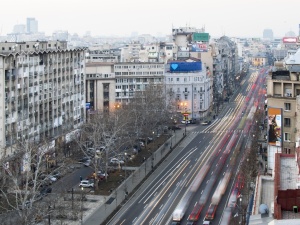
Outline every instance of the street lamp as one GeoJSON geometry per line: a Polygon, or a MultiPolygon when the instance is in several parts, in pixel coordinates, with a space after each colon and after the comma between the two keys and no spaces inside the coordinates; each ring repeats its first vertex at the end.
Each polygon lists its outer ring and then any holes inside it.
{"type": "Polygon", "coordinates": [[[125,182],[126,184],[127,173],[127,167],[126,169],[127,162],[127,152],[124,153],[125,157],[125,182]]]}
{"type": "Polygon", "coordinates": [[[81,224],[83,224],[83,187],[81,187],[81,224]]]}

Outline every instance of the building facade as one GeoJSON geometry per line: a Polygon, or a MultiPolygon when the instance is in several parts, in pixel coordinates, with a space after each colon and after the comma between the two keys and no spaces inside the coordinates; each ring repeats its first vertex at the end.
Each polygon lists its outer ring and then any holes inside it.
{"type": "Polygon", "coordinates": [[[116,102],[126,105],[135,94],[140,91],[144,91],[149,84],[164,84],[164,63],[152,63],[148,62],[142,63],[135,62],[129,63],[123,62],[125,63],[116,63],[114,66],[114,70],[116,82],[115,93],[116,102]]]}
{"type": "Polygon", "coordinates": [[[86,65],[86,94],[87,106],[88,114],[92,114],[96,112],[108,112],[114,110],[115,102],[115,89],[116,83],[114,69],[114,63],[104,62],[87,62],[86,65]]]}
{"type": "Polygon", "coordinates": [[[6,156],[14,151],[13,147],[17,142],[27,140],[38,143],[43,140],[53,140],[58,138],[75,129],[78,129],[85,120],[85,60],[84,62],[85,49],[80,48],[72,49],[68,49],[66,42],[30,42],[14,43],[10,42],[0,43],[0,75],[1,79],[0,118],[0,144],[2,149],[1,154],[1,158],[6,156]]]}
{"type": "Polygon", "coordinates": [[[181,114],[184,121],[189,120],[189,121],[198,120],[202,118],[208,114],[208,110],[210,106],[211,98],[211,92],[212,88],[211,84],[211,80],[207,73],[206,68],[200,60],[189,60],[185,61],[173,61],[169,62],[166,66],[165,78],[166,92],[167,98],[176,105],[177,112],[181,114]]]}
{"type": "Polygon", "coordinates": [[[34,18],[27,18],[26,23],[26,27],[27,33],[31,34],[38,33],[38,21],[34,18]]]}

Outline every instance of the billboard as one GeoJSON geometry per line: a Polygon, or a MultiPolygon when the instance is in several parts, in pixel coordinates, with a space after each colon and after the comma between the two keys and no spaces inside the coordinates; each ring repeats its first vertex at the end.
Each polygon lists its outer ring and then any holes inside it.
{"type": "Polygon", "coordinates": [[[209,42],[209,33],[193,33],[193,41],[198,41],[209,42]]]}
{"type": "Polygon", "coordinates": [[[191,52],[206,52],[208,51],[208,47],[207,44],[201,43],[194,43],[193,45],[192,43],[191,52]]]}
{"type": "Polygon", "coordinates": [[[285,43],[296,43],[297,42],[297,38],[295,37],[283,37],[282,42],[285,43]]]}
{"type": "Polygon", "coordinates": [[[171,62],[170,65],[170,71],[173,72],[184,72],[201,71],[202,69],[202,63],[200,62],[171,62]]]}
{"type": "Polygon", "coordinates": [[[269,107],[268,110],[268,141],[269,145],[277,146],[281,147],[282,145],[282,109],[280,108],[275,108],[269,107]]]}

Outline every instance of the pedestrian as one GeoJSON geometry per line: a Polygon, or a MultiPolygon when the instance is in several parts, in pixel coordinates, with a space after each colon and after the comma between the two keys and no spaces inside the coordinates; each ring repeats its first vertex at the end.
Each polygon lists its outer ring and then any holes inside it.
{"type": "Polygon", "coordinates": [[[80,176],[80,181],[82,181],[82,176],[80,176]]]}

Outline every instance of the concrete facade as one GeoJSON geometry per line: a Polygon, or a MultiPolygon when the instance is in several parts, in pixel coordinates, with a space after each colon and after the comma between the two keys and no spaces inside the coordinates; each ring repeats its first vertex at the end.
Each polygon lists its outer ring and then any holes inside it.
{"type": "Polygon", "coordinates": [[[85,120],[85,68],[84,57],[85,49],[80,48],[72,49],[68,49],[66,42],[28,42],[16,43],[9,42],[0,44],[0,71],[2,95],[0,99],[0,127],[0,144],[3,149],[1,157],[5,157],[14,152],[13,146],[20,140],[29,140],[37,143],[45,138],[50,139],[55,139],[65,134],[70,131],[78,128],[85,120]]]}

